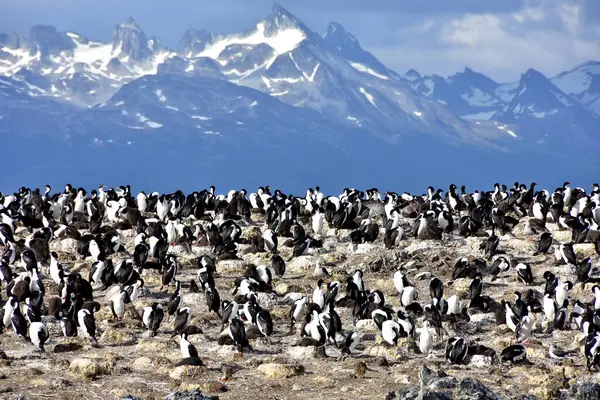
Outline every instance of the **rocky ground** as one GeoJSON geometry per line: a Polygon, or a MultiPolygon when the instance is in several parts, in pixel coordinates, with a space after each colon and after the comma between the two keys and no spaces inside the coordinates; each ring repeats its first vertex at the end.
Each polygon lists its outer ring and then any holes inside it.
{"type": "MultiPolygon", "coordinates": [[[[600,398],[599,375],[586,372],[584,355],[559,363],[547,358],[551,341],[566,349],[582,349],[581,333],[575,330],[558,331],[551,336],[545,333],[544,316],[537,316],[537,332],[525,343],[532,365],[511,367],[494,365],[484,357],[474,357],[468,365],[449,365],[444,359],[444,338],[436,337],[433,357],[425,358],[416,351],[412,340],[402,339],[396,348],[382,344],[377,328],[371,320],[359,321],[355,329],[349,309],[339,308],[345,331],[361,330],[362,342],[351,357],[341,360],[339,350],[330,345],[325,348],[326,357],[310,348],[292,346],[300,338],[297,332],[289,333],[288,309],[299,293],[311,296],[316,280],[311,275],[317,259],[341,282],[357,268],[363,268],[368,289],[381,289],[386,296],[386,302],[397,307],[399,300],[392,279],[394,272],[403,267],[420,292],[419,302],[429,301],[428,285],[430,273],[450,282],[454,263],[458,257],[482,255],[479,249],[480,238],[447,237],[443,242],[407,239],[395,250],[384,250],[382,233],[376,243],[359,245],[355,251],[350,248],[347,237],[350,232],[325,229],[323,249],[288,262],[285,277],[273,279],[276,295],[260,295],[259,304],[271,311],[276,326],[271,345],[264,338],[251,341],[252,349],[240,354],[231,346],[218,346],[217,341],[221,328],[220,318],[207,312],[204,295],[189,292],[189,282],[196,274],[196,257],[211,251],[206,247],[195,247],[191,255],[180,245],[170,250],[178,255],[182,271],[178,278],[184,283],[184,304],[193,308],[193,320],[204,332],[190,337],[204,363],[204,367],[174,367],[181,358],[178,337],[171,338],[172,322],[164,321],[157,336],[150,339],[141,324],[140,310],[154,301],[166,302],[174,286],[159,294],[160,276],[151,271],[143,273],[147,289],[127,311],[123,322],[113,322],[108,299],[115,288],[96,294],[103,307],[97,314],[99,346],[94,348],[86,338],[64,338],[57,323],[46,321],[52,337],[44,354],[9,330],[0,335],[0,399],[119,399],[124,398],[161,399],[176,392],[199,390],[206,396],[217,396],[221,399],[308,399],[316,396],[335,399],[416,398],[420,393],[439,396],[427,398],[488,399],[539,398],[600,398]]],[[[500,249],[519,259],[531,263],[535,279],[534,290],[543,291],[543,271],[551,270],[561,279],[575,279],[566,266],[556,266],[552,255],[532,256],[538,237],[523,235],[523,220],[512,235],[501,236],[500,249]]],[[[498,352],[515,341],[514,334],[505,326],[495,326],[493,314],[472,314],[470,323],[446,324],[447,332],[493,348],[498,352]]],[[[220,261],[217,265],[217,287],[222,299],[230,299],[235,277],[244,273],[247,263],[270,265],[270,254],[243,254],[246,246],[240,245],[240,261],[220,261]]],[[[513,292],[528,290],[516,278],[516,271],[510,271],[493,283],[485,276],[484,293],[496,299],[513,299],[513,292]]],[[[71,239],[51,242],[51,250],[57,251],[63,264],[87,277],[92,261],[76,259],[71,239]]],[[[470,279],[459,279],[444,288],[446,297],[455,293],[466,300],[470,279]]],[[[245,237],[264,228],[262,221],[253,213],[255,224],[244,227],[245,237]]],[[[583,291],[577,285],[570,295],[587,300],[591,299],[591,287],[583,291]]],[[[594,254],[593,245],[574,245],[579,257],[594,254]]],[[[133,231],[121,232],[128,252],[133,253],[133,231]]],[[[548,224],[555,238],[567,242],[571,232],[558,232],[554,224],[548,224]]],[[[47,298],[56,293],[56,285],[45,279],[47,298]]],[[[287,260],[291,250],[280,246],[282,256],[287,260]]],[[[128,254],[114,255],[115,265],[128,254]]],[[[201,398],[197,391],[195,396],[170,398],[201,398]]]]}

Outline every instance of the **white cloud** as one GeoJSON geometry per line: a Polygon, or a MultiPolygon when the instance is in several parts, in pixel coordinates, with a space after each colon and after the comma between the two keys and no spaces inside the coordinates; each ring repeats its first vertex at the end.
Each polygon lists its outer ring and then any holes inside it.
{"type": "Polygon", "coordinates": [[[569,34],[573,36],[577,34],[580,25],[581,9],[580,5],[570,4],[561,4],[558,8],[558,13],[566,30],[569,34]]]}
{"type": "Polygon", "coordinates": [[[392,49],[374,49],[374,53],[393,68],[403,72],[409,68],[415,68],[421,72],[449,75],[468,66],[501,81],[515,80],[529,68],[534,68],[549,76],[570,68],[583,61],[598,58],[600,54],[600,43],[597,39],[600,25],[589,26],[583,22],[584,6],[577,1],[541,0],[524,2],[520,10],[504,13],[472,13],[437,18],[434,28],[424,31],[422,23],[416,22],[411,26],[403,28],[401,32],[422,32],[421,36],[410,35],[412,39],[392,49]]]}
{"type": "Polygon", "coordinates": [[[530,21],[534,21],[538,22],[543,20],[546,15],[543,7],[534,7],[526,6],[518,11],[513,13],[512,16],[514,20],[520,23],[525,23],[530,21]]]}

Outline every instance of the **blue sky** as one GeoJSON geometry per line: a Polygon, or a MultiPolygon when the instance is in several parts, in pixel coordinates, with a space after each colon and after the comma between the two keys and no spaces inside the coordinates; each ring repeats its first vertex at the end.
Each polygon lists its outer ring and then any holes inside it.
{"type": "MultiPolygon", "coordinates": [[[[363,47],[375,54],[384,64],[401,73],[413,67],[422,73],[450,75],[468,66],[499,81],[515,80],[530,66],[550,76],[589,59],[600,60],[600,0],[336,0],[280,0],[281,4],[313,30],[320,33],[324,31],[329,21],[337,21],[358,38],[363,47]]],[[[175,47],[186,28],[202,28],[221,33],[242,31],[252,27],[270,12],[274,1],[256,0],[173,0],[167,1],[145,0],[0,0],[0,30],[6,33],[15,32],[26,36],[30,26],[41,23],[54,25],[60,30],[75,31],[93,40],[109,41],[114,24],[132,16],[149,36],[155,34],[168,46],[175,47]]]]}

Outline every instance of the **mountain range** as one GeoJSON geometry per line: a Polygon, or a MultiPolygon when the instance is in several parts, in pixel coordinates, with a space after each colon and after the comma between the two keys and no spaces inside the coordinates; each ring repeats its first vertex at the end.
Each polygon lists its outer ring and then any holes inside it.
{"type": "Polygon", "coordinates": [[[185,32],[177,49],[169,49],[153,36],[147,36],[132,18],[114,27],[111,43],[93,42],[74,32],[58,32],[53,26],[32,26],[28,37],[0,33],[0,132],[5,168],[0,189],[8,191],[24,184],[37,186],[44,183],[85,185],[134,183],[139,188],[191,189],[212,184],[229,187],[271,185],[298,191],[317,184],[339,189],[345,186],[402,186],[412,190],[455,182],[489,186],[491,181],[535,180],[555,185],[571,179],[590,184],[600,170],[600,62],[590,61],[550,78],[533,69],[523,72],[518,82],[500,83],[469,68],[450,77],[423,75],[412,69],[402,75],[385,66],[338,23],[331,22],[323,34],[317,34],[277,3],[268,16],[247,32],[224,35],[191,28],[185,32]]]}

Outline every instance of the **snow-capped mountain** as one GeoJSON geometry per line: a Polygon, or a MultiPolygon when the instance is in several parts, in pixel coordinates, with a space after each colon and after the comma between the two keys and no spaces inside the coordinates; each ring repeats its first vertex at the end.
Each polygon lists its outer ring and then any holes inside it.
{"type": "Polygon", "coordinates": [[[586,153],[591,156],[596,153],[600,142],[597,134],[600,122],[599,118],[563,92],[541,73],[530,68],[521,77],[518,83],[499,87],[497,91],[506,103],[500,111],[493,115],[490,119],[520,127],[521,135],[539,144],[557,149],[567,146],[581,154],[586,153]]]}
{"type": "Polygon", "coordinates": [[[157,38],[147,36],[132,19],[114,27],[112,42],[107,44],[92,42],[73,32],[60,33],[54,27],[38,26],[32,28],[28,38],[5,36],[0,52],[0,74],[12,77],[36,88],[37,92],[82,106],[95,106],[107,100],[125,84],[142,76],[160,73],[210,77],[229,80],[237,84],[257,89],[291,105],[310,108],[349,127],[366,127],[396,141],[399,134],[432,134],[450,141],[471,141],[473,137],[493,139],[496,133],[486,133],[486,129],[469,123],[450,113],[442,104],[433,102],[413,91],[408,82],[382,64],[371,54],[362,48],[356,38],[337,23],[331,23],[323,36],[317,34],[278,4],[267,17],[245,33],[224,35],[190,29],[184,35],[176,52],[163,48],[157,38]]]}
{"type": "Polygon", "coordinates": [[[570,95],[587,108],[596,114],[600,116],[600,62],[596,61],[588,61],[577,66],[571,70],[563,72],[551,79],[553,83],[565,93],[570,95]]]}
{"type": "Polygon", "coordinates": [[[410,82],[414,90],[424,96],[442,104],[464,119],[469,120],[481,125],[491,126],[517,139],[524,139],[534,144],[558,151],[566,145],[587,152],[595,151],[596,147],[590,146],[592,142],[595,146],[600,138],[597,133],[600,128],[600,119],[589,106],[594,104],[594,67],[598,63],[587,63],[571,71],[551,80],[538,71],[531,69],[522,74],[518,82],[500,84],[484,75],[467,68],[462,72],[446,78],[437,75],[421,76],[417,71],[409,70],[403,77],[410,82]],[[568,83],[573,91],[565,92],[555,83],[561,83],[564,89],[568,83]]]}
{"type": "Polygon", "coordinates": [[[518,84],[504,85],[498,91],[506,103],[501,110],[492,116],[492,118],[515,123],[522,119],[531,118],[542,119],[555,114],[559,113],[559,110],[569,110],[573,108],[581,112],[580,107],[542,74],[536,70],[530,69],[521,76],[518,84]]]}
{"type": "MultiPolygon", "coordinates": [[[[599,119],[590,112],[593,94],[598,92],[594,64],[577,68],[550,80],[534,70],[527,71],[517,83],[501,84],[468,68],[450,77],[422,76],[414,69],[401,76],[384,65],[339,24],[330,22],[323,35],[317,34],[277,4],[268,16],[243,33],[220,34],[198,29],[186,30],[176,50],[167,49],[157,37],[149,36],[131,19],[114,27],[111,43],[93,42],[74,32],[59,32],[51,26],[34,26],[27,37],[0,34],[0,132],[17,163],[26,154],[32,161],[15,175],[15,182],[39,173],[66,180],[75,171],[103,184],[110,170],[142,183],[148,180],[147,164],[153,165],[153,176],[171,184],[189,182],[189,173],[173,178],[172,164],[187,171],[201,171],[212,179],[265,184],[248,165],[260,168],[263,179],[290,174],[313,186],[323,171],[341,166],[355,179],[374,179],[366,164],[397,171],[400,153],[405,164],[427,166],[420,177],[459,179],[461,168],[465,176],[486,172],[453,160],[488,163],[498,156],[503,162],[514,157],[510,167],[502,171],[512,180],[533,160],[573,159],[565,149],[580,153],[575,168],[597,172],[596,157],[588,154],[599,147],[599,119]],[[61,169],[52,163],[57,159],[66,160],[61,169]],[[114,160],[98,169],[98,160],[114,160]],[[577,90],[564,93],[566,83],[577,90]],[[317,164],[306,164],[308,158],[320,160],[317,164]],[[157,154],[151,162],[146,153],[157,154]],[[572,82],[581,79],[579,87],[572,82]]],[[[409,173],[404,179],[418,179],[409,173]]]]}
{"type": "Polygon", "coordinates": [[[0,75],[10,76],[40,89],[41,94],[58,98],[80,105],[93,105],[106,100],[124,84],[141,76],[157,73],[158,66],[174,54],[161,46],[156,38],[148,39],[132,18],[114,28],[112,42],[108,44],[92,42],[77,33],[69,32],[57,32],[53,26],[40,25],[32,27],[28,39],[13,35],[0,37],[0,75]],[[35,83],[44,82],[49,87],[40,87],[35,83]],[[21,71],[28,71],[30,75],[23,75],[21,71]]]}
{"type": "Polygon", "coordinates": [[[465,68],[465,70],[450,77],[446,78],[435,75],[422,77],[416,70],[409,70],[403,77],[410,81],[413,88],[422,95],[445,105],[455,113],[465,119],[474,119],[478,120],[489,119],[503,102],[495,93],[499,84],[482,74],[476,72],[469,68],[465,68]]]}
{"type": "Polygon", "coordinates": [[[325,35],[321,36],[312,31],[282,7],[276,5],[269,16],[246,33],[222,36],[200,31],[187,31],[180,47],[179,56],[192,61],[203,58],[212,58],[221,65],[223,74],[233,82],[260,90],[292,105],[312,108],[325,115],[354,126],[370,125],[395,131],[401,128],[408,132],[430,132],[438,130],[444,133],[452,130],[451,126],[462,121],[441,121],[431,117],[440,113],[437,105],[424,100],[414,93],[404,80],[381,64],[373,55],[362,49],[357,39],[336,23],[330,24],[325,35]],[[441,130],[438,125],[447,124],[441,130]]]}

